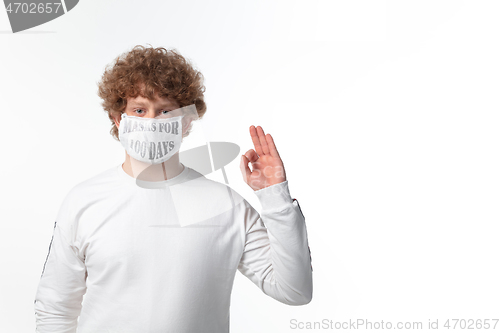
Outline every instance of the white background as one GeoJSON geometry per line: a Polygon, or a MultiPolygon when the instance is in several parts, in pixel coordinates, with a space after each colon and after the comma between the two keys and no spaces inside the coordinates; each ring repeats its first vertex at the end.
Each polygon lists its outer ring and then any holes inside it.
{"type": "MultiPolygon", "coordinates": [[[[253,148],[248,129],[250,125],[260,125],[272,135],[285,165],[292,197],[298,198],[306,219],[314,271],[314,297],[309,305],[296,307],[284,305],[268,297],[238,272],[233,290],[231,306],[231,332],[292,332],[312,330],[291,329],[290,321],[350,320],[365,319],[375,322],[422,321],[440,319],[440,326],[447,318],[484,319],[500,317],[499,223],[500,175],[500,97],[500,1],[419,0],[369,0],[227,1],[82,1],[64,16],[26,31],[12,34],[6,12],[0,9],[1,206],[0,253],[0,332],[34,332],[34,297],[52,235],[55,216],[66,193],[78,183],[124,161],[124,149],[109,134],[110,124],[97,95],[97,84],[107,64],[137,44],[177,49],[205,75],[207,112],[183,147],[196,146],[195,140],[236,142],[243,151],[253,148]]],[[[259,210],[260,205],[252,190],[242,181],[238,157],[226,167],[230,184],[259,210]]],[[[208,177],[223,182],[220,170],[208,177]]]]}

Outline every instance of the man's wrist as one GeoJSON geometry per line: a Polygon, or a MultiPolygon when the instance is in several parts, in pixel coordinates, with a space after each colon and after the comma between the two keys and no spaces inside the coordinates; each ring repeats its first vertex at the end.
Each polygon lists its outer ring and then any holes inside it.
{"type": "Polygon", "coordinates": [[[289,192],[288,179],[280,183],[271,185],[262,189],[253,192],[258,196],[261,205],[263,210],[274,210],[288,205],[292,203],[292,199],[289,192]]]}

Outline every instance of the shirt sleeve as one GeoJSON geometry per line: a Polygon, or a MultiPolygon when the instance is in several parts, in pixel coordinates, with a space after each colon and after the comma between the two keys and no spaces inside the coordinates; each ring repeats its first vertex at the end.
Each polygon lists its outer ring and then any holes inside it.
{"type": "Polygon", "coordinates": [[[305,220],[297,201],[291,198],[288,187],[288,181],[283,182],[255,191],[262,205],[262,211],[260,215],[252,206],[245,202],[245,216],[246,230],[244,250],[237,269],[255,284],[267,295],[285,304],[292,305],[306,305],[312,300],[313,285],[312,278],[312,261],[309,248],[305,220]]]}
{"type": "Polygon", "coordinates": [[[42,272],[36,294],[34,304],[36,324],[36,332],[41,333],[75,333],[77,326],[77,319],[80,314],[82,300],[86,290],[86,281],[87,273],[84,259],[79,254],[73,242],[74,228],[70,205],[69,194],[63,202],[56,220],[54,224],[53,235],[50,243],[47,257],[42,272]]]}

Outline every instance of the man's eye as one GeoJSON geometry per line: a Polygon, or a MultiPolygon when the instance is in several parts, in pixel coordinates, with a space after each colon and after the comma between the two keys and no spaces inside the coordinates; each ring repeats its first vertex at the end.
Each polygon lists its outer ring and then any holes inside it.
{"type": "Polygon", "coordinates": [[[169,110],[164,110],[163,109],[162,114],[166,114],[171,111],[169,110]]]}
{"type": "Polygon", "coordinates": [[[136,109],[135,112],[139,114],[142,114],[143,112],[143,110],[141,109],[136,109]]]}

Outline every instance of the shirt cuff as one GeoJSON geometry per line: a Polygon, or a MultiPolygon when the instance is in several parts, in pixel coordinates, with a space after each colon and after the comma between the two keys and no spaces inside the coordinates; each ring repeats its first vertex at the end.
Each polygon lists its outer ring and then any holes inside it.
{"type": "Polygon", "coordinates": [[[269,186],[254,192],[258,197],[262,207],[262,210],[276,210],[282,208],[284,208],[292,203],[293,201],[289,192],[288,184],[288,180],[283,181],[283,182],[269,186]]]}

